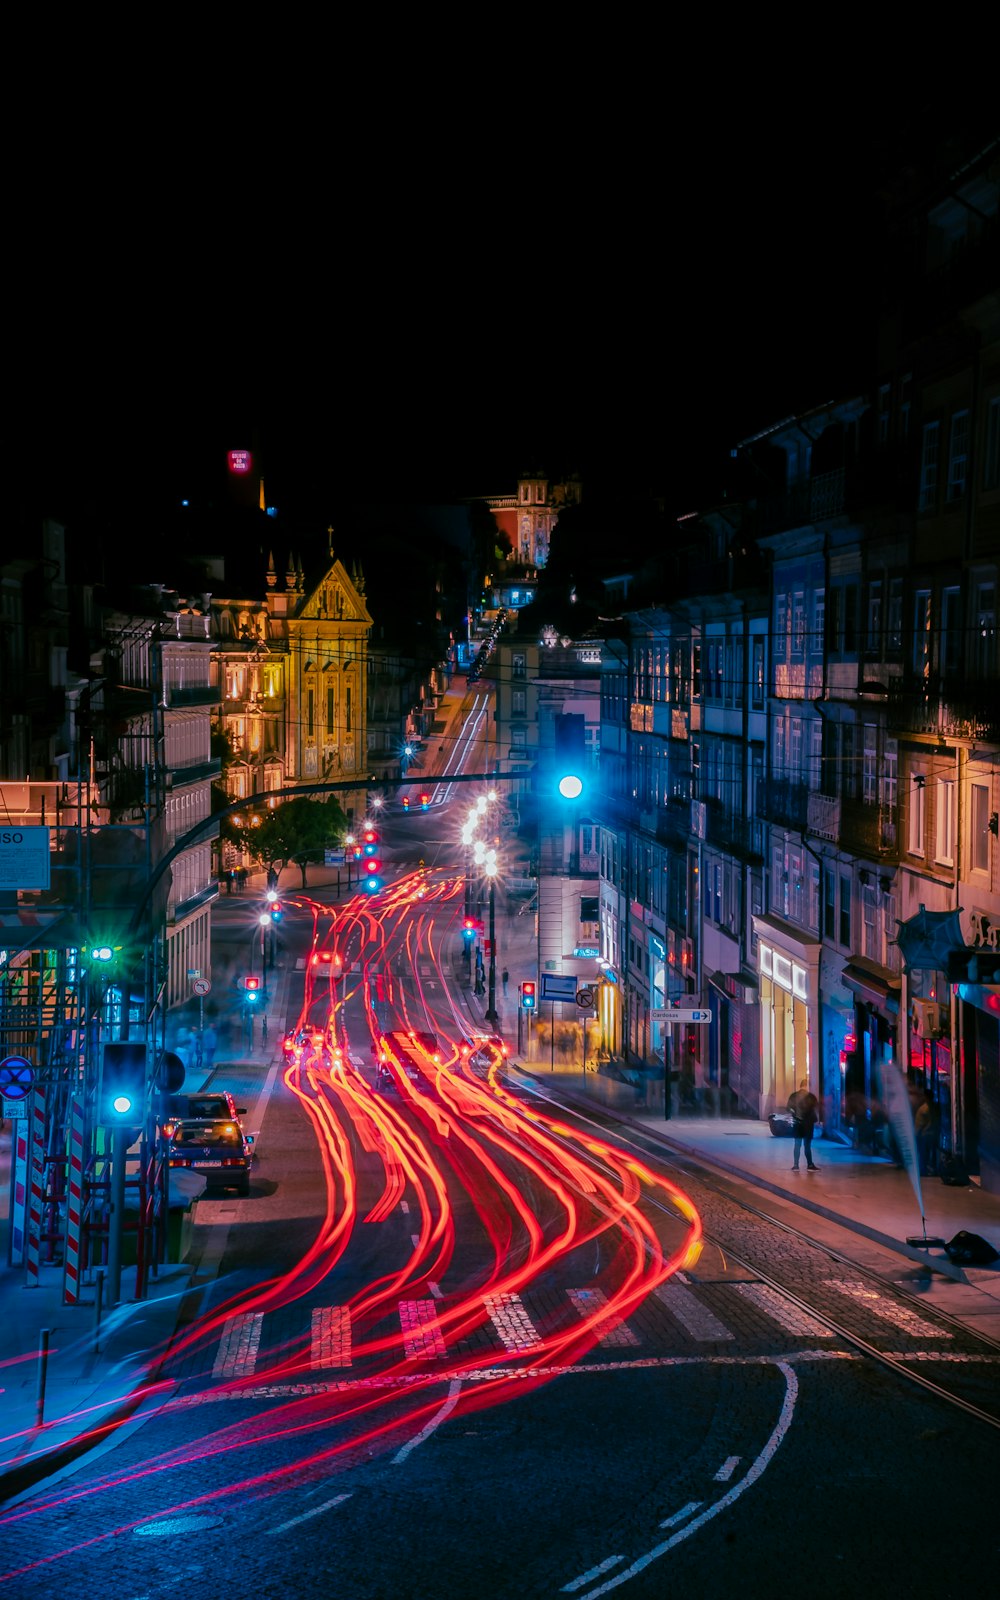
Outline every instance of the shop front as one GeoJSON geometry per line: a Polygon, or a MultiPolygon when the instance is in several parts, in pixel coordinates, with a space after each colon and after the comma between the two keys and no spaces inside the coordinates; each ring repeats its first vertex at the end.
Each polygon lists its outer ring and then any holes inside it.
{"type": "Polygon", "coordinates": [[[760,1058],[759,1115],[765,1119],[772,1111],[785,1107],[792,1092],[805,1081],[818,1098],[822,1090],[817,1042],[819,1037],[819,966],[822,947],[817,941],[801,938],[797,930],[766,913],[752,918],[757,939],[760,1010],[760,1058]]]}

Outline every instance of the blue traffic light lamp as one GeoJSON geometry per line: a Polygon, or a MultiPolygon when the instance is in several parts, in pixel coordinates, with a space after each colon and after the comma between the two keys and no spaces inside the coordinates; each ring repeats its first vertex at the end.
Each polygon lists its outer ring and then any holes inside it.
{"type": "Polygon", "coordinates": [[[567,773],[560,778],[557,785],[559,794],[565,799],[572,800],[580,798],[584,787],[582,779],[577,774],[567,773]]]}
{"type": "Polygon", "coordinates": [[[144,1043],[114,1042],[104,1045],[102,1065],[100,1104],[100,1121],[104,1126],[126,1128],[140,1128],[145,1117],[147,1087],[146,1050],[144,1043]]]}

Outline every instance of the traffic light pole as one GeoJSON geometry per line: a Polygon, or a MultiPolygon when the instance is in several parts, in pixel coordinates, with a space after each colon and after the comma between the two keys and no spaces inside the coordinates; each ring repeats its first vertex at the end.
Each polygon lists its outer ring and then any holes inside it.
{"type": "Polygon", "coordinates": [[[495,881],[491,876],[489,891],[489,928],[490,950],[488,1005],[485,1015],[486,1021],[494,1027],[499,1023],[495,1002],[496,994],[496,946],[495,923],[495,881]]]}
{"type": "Polygon", "coordinates": [[[122,1244],[124,1214],[127,1143],[127,1129],[116,1126],[111,1130],[112,1144],[109,1213],[107,1292],[109,1308],[117,1305],[121,1297],[122,1244]]]}

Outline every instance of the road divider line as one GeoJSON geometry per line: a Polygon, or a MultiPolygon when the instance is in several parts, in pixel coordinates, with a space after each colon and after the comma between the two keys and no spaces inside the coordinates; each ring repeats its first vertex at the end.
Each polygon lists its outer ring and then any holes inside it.
{"type": "Polygon", "coordinates": [[[433,1299],[400,1300],[399,1313],[405,1353],[408,1357],[443,1356],[447,1351],[433,1299]]]}
{"type": "Polygon", "coordinates": [[[263,1313],[241,1313],[227,1318],[223,1325],[219,1348],[212,1371],[213,1377],[226,1378],[252,1376],[255,1370],[263,1320],[263,1313]]]}

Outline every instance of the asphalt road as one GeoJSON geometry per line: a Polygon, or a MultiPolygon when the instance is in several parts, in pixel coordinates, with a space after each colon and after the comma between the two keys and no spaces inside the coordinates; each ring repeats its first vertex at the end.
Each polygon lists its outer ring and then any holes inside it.
{"type": "Polygon", "coordinates": [[[231,1596],[425,1600],[621,1594],[633,1597],[900,1593],[946,1600],[990,1580],[998,1550],[991,1504],[997,1430],[950,1400],[996,1408],[996,1353],[810,1241],[748,1212],[737,1197],[668,1165],[664,1156],[544,1101],[515,1070],[465,1071],[454,1049],[465,1021],[456,920],[463,906],[457,881],[440,872],[410,875],[399,891],[313,920],[305,904],[289,911],[282,937],[288,1015],[323,1030],[325,1045],[307,1044],[281,1069],[219,1066],[213,1085],[260,1096],[259,1155],[249,1197],[200,1202],[195,1237],[200,1263],[165,1370],[173,1385],[159,1412],[22,1504],[0,1526],[4,1583],[17,1595],[114,1593],[117,1600],[231,1596]],[[391,1088],[377,1090],[372,1038],[391,1031],[433,1031],[441,1060],[415,1049],[415,1077],[390,1054],[391,1088]],[[942,1392],[915,1387],[906,1370],[930,1373],[942,1392]]]}

